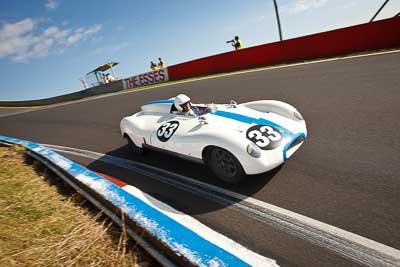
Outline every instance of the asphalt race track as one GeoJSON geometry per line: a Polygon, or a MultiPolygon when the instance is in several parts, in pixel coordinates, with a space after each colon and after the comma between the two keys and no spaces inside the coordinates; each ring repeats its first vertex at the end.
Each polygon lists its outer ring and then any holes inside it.
{"type": "Polygon", "coordinates": [[[33,109],[31,108],[0,108],[0,116],[11,114],[13,114],[22,112],[33,109]]]}
{"type": "MultiPolygon", "coordinates": [[[[3,108],[0,118],[0,134],[42,143],[89,150],[137,161],[228,189],[318,220],[400,250],[400,57],[400,53],[386,54],[246,73],[165,86],[147,90],[120,94],[6,116],[3,108]],[[134,156],[120,135],[119,124],[121,118],[139,111],[142,104],[147,101],[170,98],[180,93],[188,94],[194,103],[225,103],[233,99],[240,103],[263,99],[273,99],[287,102],[298,108],[305,118],[309,135],[305,144],[282,167],[267,173],[250,177],[238,186],[226,186],[219,182],[204,166],[150,151],[146,156],[134,156]]],[[[258,253],[274,259],[282,266],[359,266],[351,261],[313,244],[243,215],[231,206],[218,204],[172,186],[100,161],[76,156],[66,155],[90,168],[113,176],[136,186],[178,209],[190,214],[207,225],[258,253]]]]}

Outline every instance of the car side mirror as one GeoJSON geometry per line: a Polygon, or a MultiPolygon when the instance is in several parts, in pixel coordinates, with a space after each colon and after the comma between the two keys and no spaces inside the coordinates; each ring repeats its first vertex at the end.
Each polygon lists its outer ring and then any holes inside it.
{"type": "Polygon", "coordinates": [[[230,105],[229,103],[230,107],[236,108],[236,107],[238,103],[236,101],[232,100],[230,100],[230,105]]]}

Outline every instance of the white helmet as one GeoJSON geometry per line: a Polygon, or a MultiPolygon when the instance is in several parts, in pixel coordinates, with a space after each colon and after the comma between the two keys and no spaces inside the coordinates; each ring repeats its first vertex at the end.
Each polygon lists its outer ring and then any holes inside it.
{"type": "Polygon", "coordinates": [[[190,98],[187,95],[183,94],[179,94],[179,95],[175,97],[174,104],[177,110],[180,112],[183,110],[182,105],[187,103],[190,102],[190,98]]]}

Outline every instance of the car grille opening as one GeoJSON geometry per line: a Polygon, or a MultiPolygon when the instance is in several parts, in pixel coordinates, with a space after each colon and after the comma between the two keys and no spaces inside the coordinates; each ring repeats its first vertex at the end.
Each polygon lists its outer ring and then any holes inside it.
{"type": "Polygon", "coordinates": [[[296,150],[302,145],[305,140],[305,137],[302,135],[293,140],[292,142],[288,147],[286,151],[286,156],[285,154],[286,159],[293,155],[296,150]]]}

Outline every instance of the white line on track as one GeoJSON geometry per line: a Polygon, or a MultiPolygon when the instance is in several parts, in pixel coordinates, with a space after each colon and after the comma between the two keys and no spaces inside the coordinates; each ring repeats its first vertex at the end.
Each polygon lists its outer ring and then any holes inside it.
{"type": "Polygon", "coordinates": [[[219,203],[231,206],[243,214],[251,218],[281,230],[289,234],[297,236],[307,241],[329,250],[343,257],[367,266],[400,266],[400,250],[388,246],[333,226],[285,209],[276,206],[244,195],[211,185],[197,180],[148,165],[105,154],[79,149],[53,145],[43,145],[59,152],[102,161],[109,164],[131,170],[159,181],[219,203]]]}
{"type": "Polygon", "coordinates": [[[40,110],[47,109],[67,105],[99,99],[113,96],[123,94],[127,94],[140,92],[146,90],[178,84],[187,83],[205,80],[237,75],[255,72],[286,68],[294,67],[298,66],[314,64],[336,61],[346,60],[356,58],[360,58],[365,57],[382,55],[386,54],[399,53],[400,50],[392,50],[390,51],[378,52],[366,54],[349,56],[337,58],[324,59],[307,62],[298,63],[294,63],[280,66],[272,66],[247,70],[236,71],[230,73],[216,74],[204,77],[196,78],[189,78],[189,80],[178,81],[174,81],[153,85],[145,88],[126,91],[124,90],[120,92],[105,94],[107,95],[102,95],[88,99],[84,99],[40,107],[35,108],[35,107],[29,110],[19,111],[13,113],[5,114],[0,115],[0,118],[15,115],[26,113],[33,112],[40,110]]]}

